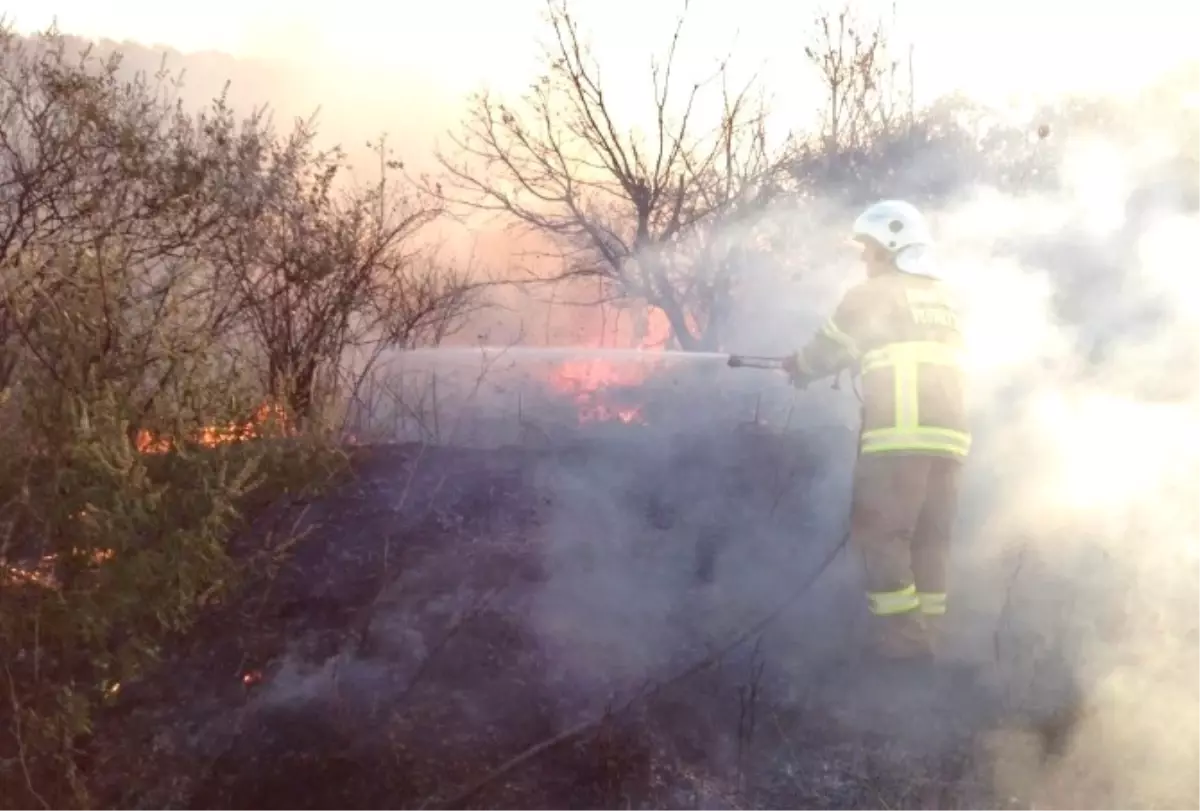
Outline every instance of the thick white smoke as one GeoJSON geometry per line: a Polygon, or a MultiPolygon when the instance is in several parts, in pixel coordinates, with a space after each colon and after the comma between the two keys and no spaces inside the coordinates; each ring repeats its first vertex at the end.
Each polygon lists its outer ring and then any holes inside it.
{"type": "MultiPolygon", "coordinates": [[[[954,562],[950,657],[975,662],[1007,708],[980,743],[995,791],[1037,804],[1187,806],[1197,797],[1197,578],[1200,489],[1197,281],[1190,259],[1200,241],[1200,223],[1187,200],[1157,196],[1167,134],[1148,127],[1117,139],[1101,131],[1066,135],[1055,187],[1023,194],[976,186],[949,204],[926,209],[939,239],[938,258],[959,290],[967,309],[976,451],[969,464],[954,562]]],[[[535,601],[533,623],[579,684],[628,684],[656,672],[680,638],[668,607],[686,604],[708,643],[776,604],[822,545],[835,539],[846,505],[852,442],[826,453],[825,499],[790,490],[793,512],[781,521],[742,515],[722,572],[706,598],[695,597],[687,584],[648,564],[638,517],[616,493],[626,485],[596,467],[562,483],[563,507],[545,531],[554,535],[555,560],[574,560],[575,575],[552,581],[535,601]],[[593,576],[580,575],[575,554],[586,535],[599,532],[611,554],[593,576]],[[587,492],[591,510],[580,512],[570,493],[587,492]],[[766,538],[767,554],[743,540],[755,535],[766,538]]],[[[859,279],[836,224],[849,225],[854,209],[811,201],[767,214],[784,228],[805,234],[813,265],[802,282],[759,276],[744,289],[731,339],[735,351],[782,354],[807,338],[845,287],[859,279]]],[[[841,593],[857,596],[853,560],[847,560],[798,616],[782,622],[773,656],[798,679],[817,642],[836,647],[847,626],[841,593]]],[[[849,392],[791,394],[797,407],[793,426],[833,425],[852,432],[857,406],[849,392]]],[[[782,383],[764,375],[756,385],[778,397],[782,383]]]]}

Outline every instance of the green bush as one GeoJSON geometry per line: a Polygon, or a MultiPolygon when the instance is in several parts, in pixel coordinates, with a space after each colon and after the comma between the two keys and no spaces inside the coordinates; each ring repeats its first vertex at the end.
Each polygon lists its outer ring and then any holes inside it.
{"type": "Polygon", "coordinates": [[[320,486],[344,458],[326,425],[336,391],[320,392],[318,380],[344,380],[347,349],[417,343],[427,334],[441,338],[469,304],[468,285],[410,244],[416,232],[437,215],[382,183],[362,191],[334,184],[342,167],[338,151],[318,153],[307,123],[280,139],[258,114],[238,123],[222,99],[195,114],[174,103],[170,78],[122,75],[119,56],[102,61],[72,50],[55,32],[27,40],[0,28],[0,352],[0,691],[0,804],[88,805],[86,783],[76,755],[98,705],[152,665],[164,644],[287,545],[233,559],[228,546],[232,533],[260,507],[283,493],[320,486]]]}
{"type": "Polygon", "coordinates": [[[0,433],[8,452],[0,460],[0,513],[3,517],[3,588],[0,592],[0,644],[5,652],[3,674],[12,745],[0,753],[33,792],[41,784],[70,789],[75,802],[88,801],[73,756],[74,741],[89,731],[91,709],[152,663],[164,639],[187,628],[200,611],[236,584],[242,569],[233,563],[225,545],[248,500],[276,484],[280,469],[294,469],[299,445],[284,438],[284,421],[249,422],[261,401],[250,378],[240,380],[230,364],[214,363],[212,345],[188,339],[187,309],[165,304],[151,321],[135,300],[105,313],[101,291],[118,300],[130,296],[135,277],[120,263],[102,278],[96,258],[78,254],[73,265],[60,257],[43,279],[60,283],[52,303],[22,329],[23,362],[16,364],[5,395],[0,433]],[[215,426],[222,440],[234,440],[238,427],[246,425],[253,441],[222,441],[209,448],[215,426]],[[56,771],[66,782],[49,780],[56,771]]]}

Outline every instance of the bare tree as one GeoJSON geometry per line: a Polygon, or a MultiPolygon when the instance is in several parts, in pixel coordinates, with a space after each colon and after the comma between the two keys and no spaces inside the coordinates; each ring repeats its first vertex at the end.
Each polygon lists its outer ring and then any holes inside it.
{"type": "Polygon", "coordinates": [[[435,201],[416,191],[389,187],[389,174],[401,166],[389,158],[384,140],[375,145],[380,157],[380,177],[375,187],[338,190],[334,182],[343,168],[341,151],[318,153],[313,148],[314,129],[311,122],[299,123],[291,135],[271,149],[248,182],[243,207],[244,227],[227,245],[226,260],[236,271],[250,331],[265,357],[265,383],[270,396],[302,421],[314,416],[314,394],[319,374],[341,363],[347,350],[370,344],[409,346],[428,340],[439,341],[457,327],[473,302],[467,274],[450,269],[415,248],[416,235],[440,213],[435,201]]]}
{"type": "Polygon", "coordinates": [[[664,311],[680,346],[688,351],[714,346],[739,271],[738,250],[746,250],[755,214],[781,191],[780,152],[772,150],[766,135],[764,106],[754,79],[739,88],[730,87],[725,62],[704,81],[680,83],[674,63],[684,20],[676,26],[664,59],[652,61],[648,79],[654,97],[649,133],[618,121],[601,73],[565,0],[547,0],[551,37],[545,53],[546,71],[519,102],[512,104],[479,93],[460,133],[452,139],[459,154],[439,157],[447,175],[437,188],[450,203],[501,215],[516,227],[550,238],[563,267],[541,281],[600,278],[606,299],[639,299],[664,311]],[[718,120],[702,121],[707,91],[717,92],[718,120]]]}
{"type": "Polygon", "coordinates": [[[186,114],[174,99],[175,84],[164,75],[121,78],[119,57],[99,61],[53,32],[26,39],[0,26],[0,436],[9,452],[0,462],[0,643],[7,653],[3,676],[8,701],[0,710],[0,759],[8,764],[17,748],[25,786],[16,789],[1,768],[0,794],[40,798],[37,777],[46,777],[47,805],[61,806],[69,795],[86,807],[74,752],[91,707],[148,661],[165,633],[185,627],[202,594],[230,573],[223,547],[240,499],[254,486],[266,452],[250,448],[237,458],[199,453],[194,442],[167,443],[171,453],[141,453],[143,431],[195,438],[209,426],[229,424],[247,392],[236,375],[212,362],[221,338],[239,310],[236,291],[223,289],[206,258],[212,244],[231,232],[230,182],[263,133],[255,117],[238,127],[220,100],[203,115],[186,114]],[[17,570],[49,573],[43,581],[12,576],[17,570]]]}
{"type": "Polygon", "coordinates": [[[55,31],[27,40],[0,29],[0,326],[0,390],[12,383],[21,363],[38,363],[67,389],[75,386],[58,352],[44,344],[44,325],[75,320],[73,329],[92,335],[90,358],[80,374],[121,386],[121,396],[137,403],[128,428],[135,436],[159,397],[186,373],[188,359],[219,338],[240,309],[236,291],[224,286],[206,259],[210,246],[232,231],[231,186],[240,159],[264,140],[261,116],[253,114],[239,126],[221,98],[202,114],[186,114],[174,97],[178,84],[164,72],[121,79],[119,54],[99,61],[86,49],[76,54],[55,31]]]}
{"type": "MultiPolygon", "coordinates": [[[[286,472],[299,484],[331,457],[326,443],[227,443],[268,433],[266,425],[239,431],[269,395],[303,419],[314,411],[314,381],[321,371],[338,368],[351,347],[436,343],[456,328],[475,302],[466,271],[450,267],[413,241],[440,207],[391,177],[399,167],[379,141],[380,180],[363,188],[338,185],[341,155],[314,150],[312,127],[301,123],[288,138],[277,137],[264,110],[237,119],[221,97],[199,114],[178,103],[179,83],[166,74],[127,76],[117,55],[102,61],[55,32],[24,39],[0,25],[0,439],[11,452],[0,459],[0,649],[13,652],[0,673],[9,700],[0,704],[0,763],[21,762],[23,774],[15,792],[8,770],[0,770],[0,795],[39,799],[47,786],[88,808],[74,754],[91,709],[148,664],[166,635],[186,628],[198,610],[236,578],[226,544],[249,495],[286,472]]],[[[61,805],[59,794],[44,794],[44,805],[61,805]]]]}
{"type": "Polygon", "coordinates": [[[878,134],[892,129],[907,109],[911,117],[911,101],[901,80],[900,62],[890,53],[887,28],[883,20],[868,20],[851,0],[836,11],[822,11],[814,21],[811,41],[805,48],[805,54],[819,74],[826,97],[821,132],[821,148],[830,155],[862,149],[878,134]]]}
{"type": "Polygon", "coordinates": [[[912,94],[912,62],[910,50],[905,71],[893,55],[891,37],[896,12],[893,4],[892,22],[863,13],[856,0],[845,0],[834,10],[822,11],[815,16],[804,52],[818,79],[824,95],[820,128],[794,151],[789,170],[802,196],[814,194],[860,203],[892,186],[896,161],[893,154],[898,146],[913,147],[921,140],[912,94]],[[882,152],[889,152],[888,158],[881,167],[882,152]]]}

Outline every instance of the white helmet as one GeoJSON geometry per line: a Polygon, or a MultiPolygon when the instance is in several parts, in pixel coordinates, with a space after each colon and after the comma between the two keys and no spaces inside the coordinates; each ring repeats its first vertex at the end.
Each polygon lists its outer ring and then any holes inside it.
{"type": "Polygon", "coordinates": [[[852,237],[855,241],[876,243],[893,256],[897,269],[903,272],[921,275],[935,275],[930,266],[928,254],[933,244],[932,234],[924,217],[912,204],[899,200],[885,200],[873,204],[860,214],[852,226],[852,237]]]}

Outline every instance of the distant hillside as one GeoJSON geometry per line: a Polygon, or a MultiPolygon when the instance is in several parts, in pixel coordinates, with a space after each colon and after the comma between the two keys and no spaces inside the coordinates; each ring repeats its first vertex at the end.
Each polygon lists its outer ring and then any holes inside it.
{"type": "Polygon", "coordinates": [[[430,159],[435,139],[458,121],[462,99],[440,97],[434,85],[415,74],[401,78],[351,74],[344,71],[325,73],[300,63],[241,57],[215,51],[184,53],[167,46],[103,39],[96,42],[71,36],[67,39],[81,50],[91,44],[94,54],[103,58],[115,52],[122,53],[122,70],[130,77],[141,71],[152,75],[165,66],[171,76],[184,75],[180,95],[187,107],[201,107],[219,95],[228,82],[227,98],[235,110],[246,113],[265,105],[270,107],[279,128],[287,128],[295,117],[308,117],[319,110],[321,141],[326,145],[341,144],[356,165],[370,158],[364,143],[386,131],[396,152],[413,168],[422,166],[430,159]]]}

